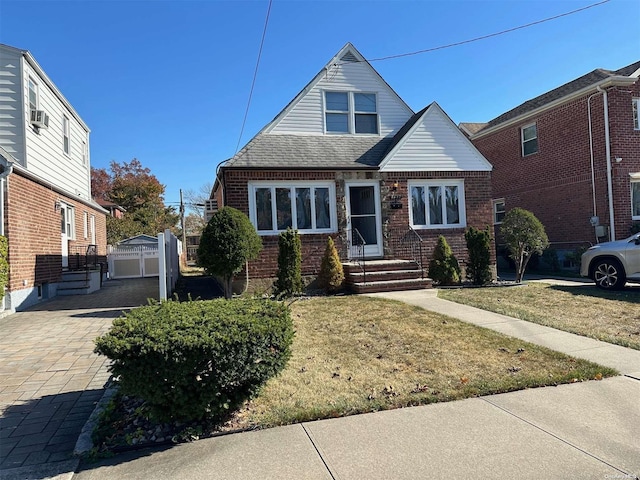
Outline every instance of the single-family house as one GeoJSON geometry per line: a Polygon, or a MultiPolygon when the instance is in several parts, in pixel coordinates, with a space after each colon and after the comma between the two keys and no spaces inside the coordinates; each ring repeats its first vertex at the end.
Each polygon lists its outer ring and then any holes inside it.
{"type": "Polygon", "coordinates": [[[78,266],[86,267],[88,257],[93,266],[97,258],[106,254],[106,211],[92,200],[90,182],[89,128],[28,51],[0,44],[0,216],[0,233],[8,239],[9,278],[4,298],[4,309],[19,310],[58,294],[85,293],[99,287],[100,283],[91,277],[86,285],[79,285],[78,280],[63,276],[65,272],[78,266]]]}
{"type": "Polygon", "coordinates": [[[467,227],[485,228],[491,224],[490,165],[435,101],[415,114],[352,44],[348,43],[337,53],[285,108],[235,155],[220,166],[211,196],[217,206],[232,206],[247,214],[263,241],[264,248],[258,260],[249,263],[248,272],[251,278],[273,278],[277,273],[278,234],[288,228],[296,229],[301,235],[303,275],[317,276],[328,236],[334,237],[343,261],[357,261],[357,292],[366,284],[369,289],[413,288],[426,285],[419,281],[440,235],[444,236],[463,265],[467,257],[464,233],[467,227]],[[417,280],[407,280],[399,270],[405,270],[414,262],[420,271],[417,280]],[[378,260],[405,261],[392,267],[378,260]],[[394,274],[375,272],[379,267],[395,270],[394,274]]]}
{"type": "Polygon", "coordinates": [[[527,101],[485,124],[459,124],[461,128],[493,166],[492,180],[494,223],[499,225],[507,210],[520,206],[533,212],[544,225],[552,247],[562,252],[604,241],[627,238],[635,222],[640,224],[640,80],[640,61],[616,70],[598,69],[527,101]]]}

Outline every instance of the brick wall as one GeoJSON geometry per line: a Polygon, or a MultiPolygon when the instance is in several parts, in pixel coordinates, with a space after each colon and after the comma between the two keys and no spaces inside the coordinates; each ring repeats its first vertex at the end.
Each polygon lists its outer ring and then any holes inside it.
{"type": "MultiPolygon", "coordinates": [[[[492,176],[493,198],[505,198],[507,210],[517,206],[532,211],[544,225],[551,242],[563,242],[596,241],[594,229],[590,224],[590,218],[594,214],[587,95],[522,122],[474,140],[474,144],[495,167],[492,176]],[[537,125],[538,141],[538,152],[523,158],[521,152],[520,128],[535,121],[537,125]]],[[[617,238],[627,237],[631,225],[630,182],[629,173],[640,171],[640,131],[633,131],[632,108],[631,98],[640,96],[640,83],[636,82],[632,88],[608,88],[614,207],[617,238]],[[615,157],[623,158],[622,162],[616,164],[615,157]]],[[[602,94],[597,94],[591,98],[591,110],[595,180],[596,212],[602,225],[609,225],[606,159],[602,94]]]]}
{"type": "MultiPolygon", "coordinates": [[[[407,232],[409,224],[407,197],[407,180],[412,179],[422,179],[463,178],[465,183],[465,192],[467,225],[482,228],[492,225],[491,185],[490,172],[382,173],[376,171],[342,172],[315,171],[300,172],[223,170],[225,205],[236,208],[249,215],[247,182],[258,180],[287,181],[302,180],[326,180],[335,181],[336,185],[339,232],[332,235],[343,260],[346,259],[346,240],[344,232],[346,225],[346,208],[344,196],[345,180],[360,179],[373,179],[379,181],[382,206],[382,217],[385,258],[396,258],[405,256],[395,250],[398,243],[394,238],[407,232]],[[402,209],[390,209],[391,195],[401,195],[402,209]],[[392,191],[392,186],[398,182],[397,192],[392,191]]],[[[306,276],[315,276],[319,273],[320,264],[327,240],[327,234],[301,234],[302,252],[302,273],[306,276]]],[[[262,236],[263,248],[259,259],[249,263],[249,275],[253,278],[262,278],[275,277],[277,271],[278,235],[262,236]]],[[[419,233],[425,241],[425,257],[430,258],[439,235],[444,235],[463,265],[467,258],[464,228],[454,229],[420,230],[419,233]]],[[[492,252],[492,262],[496,261],[492,252]]]]}
{"type": "Polygon", "coordinates": [[[75,223],[76,241],[69,241],[69,251],[86,250],[86,246],[91,243],[91,238],[83,239],[83,212],[96,217],[96,240],[99,255],[106,255],[106,218],[104,214],[82,203],[71,197],[67,197],[14,172],[8,178],[5,202],[5,233],[8,239],[10,272],[9,290],[17,290],[60,280],[62,268],[61,227],[61,215],[55,208],[56,200],[75,206],[75,223]]]}

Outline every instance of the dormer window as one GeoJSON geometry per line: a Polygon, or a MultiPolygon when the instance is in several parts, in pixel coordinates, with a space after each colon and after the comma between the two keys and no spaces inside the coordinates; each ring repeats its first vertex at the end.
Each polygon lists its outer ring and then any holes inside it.
{"type": "Polygon", "coordinates": [[[351,133],[360,134],[370,134],[377,135],[379,131],[378,125],[377,104],[376,93],[338,92],[330,92],[326,91],[324,96],[325,102],[325,131],[328,133],[338,133],[347,134],[351,133]]]}

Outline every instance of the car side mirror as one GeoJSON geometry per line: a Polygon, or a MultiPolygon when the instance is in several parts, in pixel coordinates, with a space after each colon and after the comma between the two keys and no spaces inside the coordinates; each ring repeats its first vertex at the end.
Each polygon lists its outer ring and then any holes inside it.
{"type": "Polygon", "coordinates": [[[637,238],[636,238],[634,243],[636,244],[634,245],[640,245],[640,237],[639,237],[637,238]]]}

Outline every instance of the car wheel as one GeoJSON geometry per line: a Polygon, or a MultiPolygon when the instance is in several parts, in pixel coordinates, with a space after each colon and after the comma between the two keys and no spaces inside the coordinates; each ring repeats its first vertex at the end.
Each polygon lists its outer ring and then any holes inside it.
{"type": "Polygon", "coordinates": [[[596,262],[593,269],[593,279],[595,282],[597,287],[608,290],[622,289],[626,281],[625,274],[619,262],[613,259],[603,259],[596,262]]]}

